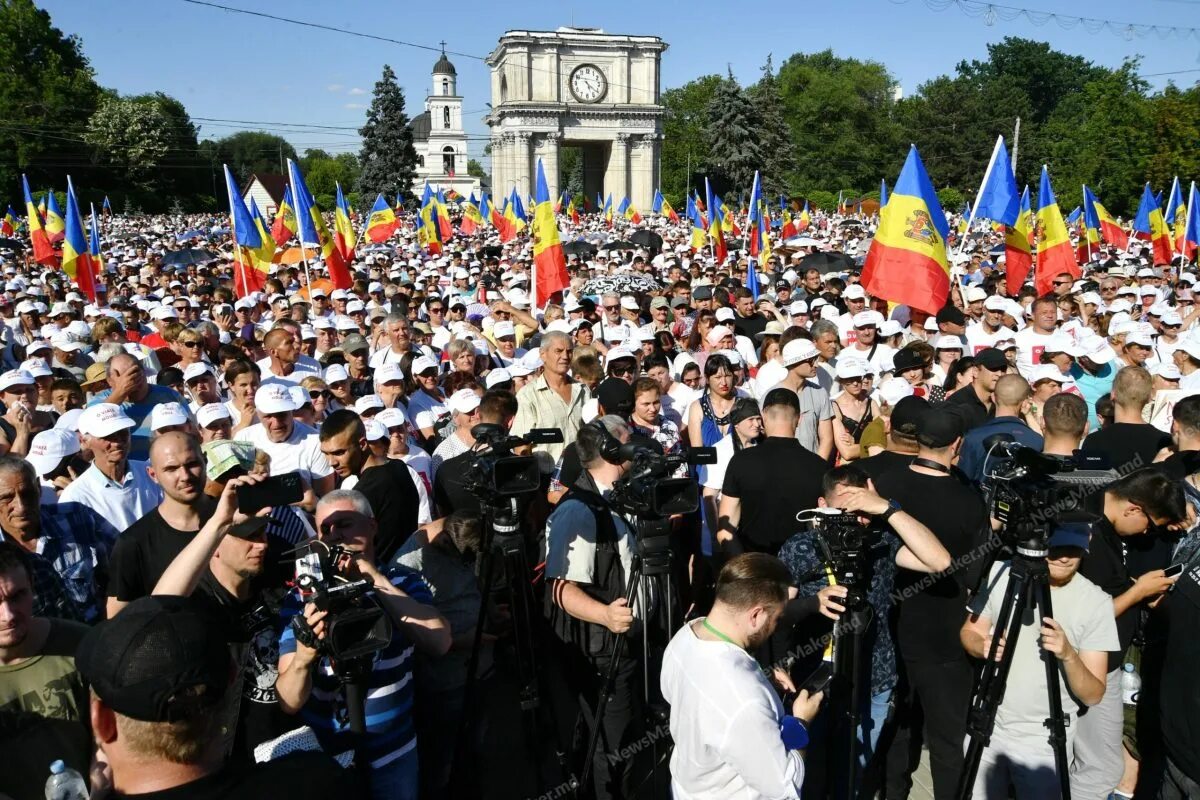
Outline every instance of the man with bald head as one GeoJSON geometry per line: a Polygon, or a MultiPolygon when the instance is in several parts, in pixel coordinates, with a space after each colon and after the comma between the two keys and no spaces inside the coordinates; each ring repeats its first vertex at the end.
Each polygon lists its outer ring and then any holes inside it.
{"type": "Polygon", "coordinates": [[[283,327],[276,327],[267,333],[263,343],[264,349],[268,355],[265,368],[260,361],[262,372],[262,384],[279,383],[288,385],[297,384],[307,373],[297,370],[296,364],[301,351],[296,339],[289,330],[283,327]]]}
{"type": "Polygon", "coordinates": [[[177,392],[167,387],[149,383],[140,359],[126,352],[121,352],[109,360],[107,367],[107,383],[110,388],[98,393],[89,405],[111,403],[119,406],[136,424],[131,433],[131,444],[129,457],[136,460],[146,460],[151,442],[150,415],[156,405],[169,402],[184,402],[177,392]]]}
{"type": "Polygon", "coordinates": [[[1026,379],[1018,374],[1005,374],[996,383],[994,391],[995,413],[992,419],[968,431],[963,437],[958,466],[971,481],[979,483],[985,475],[986,441],[995,434],[1006,434],[1018,443],[1040,452],[1043,445],[1042,436],[1028,427],[1024,416],[1029,412],[1032,401],[1032,390],[1026,379]]]}
{"type": "Polygon", "coordinates": [[[168,432],[156,438],[150,449],[149,475],[162,488],[163,498],[159,505],[127,528],[118,537],[110,557],[107,609],[109,618],[131,601],[151,593],[158,580],[169,565],[191,540],[212,515],[216,503],[203,492],[206,483],[205,460],[197,439],[183,432],[168,432]]]}

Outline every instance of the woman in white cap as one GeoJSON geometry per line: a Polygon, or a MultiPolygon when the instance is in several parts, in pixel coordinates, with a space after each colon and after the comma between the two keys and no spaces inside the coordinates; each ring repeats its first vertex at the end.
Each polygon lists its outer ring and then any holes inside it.
{"type": "Polygon", "coordinates": [[[842,356],[838,362],[835,377],[842,391],[832,402],[834,414],[833,422],[835,446],[837,450],[839,461],[844,462],[863,457],[859,443],[863,433],[880,412],[879,404],[871,398],[873,372],[870,364],[862,359],[842,356]]]}
{"type": "Polygon", "coordinates": [[[412,386],[409,393],[408,415],[422,439],[422,446],[431,453],[436,447],[440,439],[440,431],[449,421],[450,415],[445,396],[439,384],[439,372],[437,362],[423,356],[413,360],[411,364],[412,386]]]}
{"type": "Polygon", "coordinates": [[[963,342],[959,337],[947,334],[943,334],[935,337],[931,343],[935,351],[934,361],[932,367],[932,384],[944,384],[954,365],[963,355],[964,349],[963,342]]]}

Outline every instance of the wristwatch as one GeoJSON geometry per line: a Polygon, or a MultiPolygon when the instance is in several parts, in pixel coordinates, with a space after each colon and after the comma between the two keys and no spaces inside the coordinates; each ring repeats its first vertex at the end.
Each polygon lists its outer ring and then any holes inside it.
{"type": "Polygon", "coordinates": [[[878,519],[883,522],[889,522],[892,516],[901,510],[900,504],[894,499],[888,499],[888,507],[886,511],[879,515],[878,519]]]}

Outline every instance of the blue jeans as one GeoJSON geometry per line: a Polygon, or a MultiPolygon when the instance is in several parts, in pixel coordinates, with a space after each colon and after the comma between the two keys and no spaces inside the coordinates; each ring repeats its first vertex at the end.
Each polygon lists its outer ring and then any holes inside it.
{"type": "Polygon", "coordinates": [[[860,750],[859,757],[860,765],[865,768],[876,749],[881,731],[887,720],[890,712],[893,689],[889,688],[871,697],[869,709],[861,718],[859,736],[860,750]]]}
{"type": "Polygon", "coordinates": [[[370,793],[371,800],[418,800],[419,795],[418,774],[418,748],[414,748],[392,762],[378,768],[373,768],[369,771],[370,793]]]}

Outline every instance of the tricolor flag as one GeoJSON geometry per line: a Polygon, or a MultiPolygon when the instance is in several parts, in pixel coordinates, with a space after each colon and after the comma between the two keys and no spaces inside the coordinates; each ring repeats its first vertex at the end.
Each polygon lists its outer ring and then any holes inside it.
{"type": "Polygon", "coordinates": [[[1005,268],[1006,284],[1010,298],[1015,297],[1027,278],[1032,266],[1032,255],[1031,240],[1033,224],[1029,189],[1027,185],[1020,198],[1018,215],[1014,223],[1007,227],[1005,239],[1005,268]]]}
{"type": "Polygon", "coordinates": [[[281,204],[275,215],[272,228],[272,236],[277,246],[283,247],[292,237],[297,235],[298,227],[295,211],[295,203],[290,185],[286,185],[284,195],[281,204]]]}
{"type": "Polygon", "coordinates": [[[353,224],[351,220],[349,207],[339,182],[335,182],[336,193],[335,202],[334,229],[334,244],[344,263],[348,265],[355,259],[356,236],[353,224]]]}
{"type": "Polygon", "coordinates": [[[1166,223],[1172,230],[1173,237],[1172,250],[1175,254],[1182,252],[1187,219],[1187,206],[1182,195],[1181,187],[1178,177],[1175,177],[1168,198],[1165,216],[1166,223]]]}
{"type": "Polygon", "coordinates": [[[618,211],[625,219],[634,224],[638,224],[642,221],[642,217],[633,205],[628,197],[624,197],[622,202],[618,211]]]}
{"type": "Polygon", "coordinates": [[[691,224],[691,229],[690,246],[693,252],[699,252],[703,250],[707,242],[706,226],[696,205],[693,197],[688,196],[685,210],[685,214],[691,224]]]}
{"type": "Polygon", "coordinates": [[[797,231],[802,232],[808,228],[811,224],[811,216],[808,202],[806,199],[797,224],[797,231]]]}
{"type": "Polygon", "coordinates": [[[946,244],[949,233],[949,226],[916,147],[912,146],[886,206],[881,212],[879,226],[863,267],[861,283],[871,295],[934,314],[946,305],[950,284],[946,244]]]}
{"type": "Polygon", "coordinates": [[[968,231],[971,218],[971,205],[969,201],[964,201],[964,206],[960,214],[960,220],[958,224],[957,229],[960,234],[966,234],[968,231]]]}
{"type": "MultiPolygon", "coordinates": [[[[107,195],[103,198],[102,207],[102,214],[106,216],[111,216],[112,212],[111,204],[109,199],[107,195]]],[[[93,216],[94,219],[94,213],[93,216]]]]}
{"type": "Polygon", "coordinates": [[[481,215],[488,219],[497,230],[501,243],[506,243],[514,238],[516,234],[515,228],[488,196],[485,191],[481,203],[481,215]]]}
{"type": "Polygon", "coordinates": [[[1084,186],[1085,217],[1088,221],[1088,227],[1091,228],[1094,222],[1103,239],[1113,246],[1123,249],[1128,249],[1128,235],[1124,230],[1099,201],[1090,188],[1084,186]]]}
{"type": "Polygon", "coordinates": [[[249,209],[253,222],[260,235],[260,246],[251,252],[255,262],[255,267],[261,271],[269,274],[270,268],[274,258],[276,246],[267,226],[265,219],[260,213],[255,201],[251,197],[249,209]]]}
{"type": "Polygon", "coordinates": [[[740,228],[736,223],[734,215],[732,211],[718,195],[714,195],[716,206],[721,215],[722,221],[722,230],[730,232],[735,238],[741,236],[742,232],[740,228]]]}
{"type": "Polygon", "coordinates": [[[48,191],[46,196],[45,229],[51,243],[62,242],[65,236],[65,221],[53,191],[48,191]]]}
{"type": "Polygon", "coordinates": [[[523,204],[514,188],[510,192],[508,203],[505,209],[505,216],[513,225],[515,232],[519,233],[527,227],[526,214],[523,204]]]}
{"type": "Polygon", "coordinates": [[[1154,265],[1169,265],[1172,259],[1171,235],[1166,225],[1162,212],[1148,182],[1144,188],[1143,194],[1134,223],[1134,229],[1151,242],[1154,265]]]}
{"type": "Polygon", "coordinates": [[[727,248],[722,229],[722,217],[720,210],[719,198],[712,192],[709,180],[706,175],[705,181],[707,206],[711,210],[708,229],[713,256],[719,266],[727,259],[727,248]]]}
{"type": "Polygon", "coordinates": [[[28,229],[35,261],[45,266],[53,266],[59,263],[58,255],[50,242],[41,217],[31,195],[27,177],[22,174],[22,185],[26,207],[28,229]]]}
{"type": "Polygon", "coordinates": [[[793,218],[791,209],[785,204],[781,206],[781,228],[780,235],[783,240],[797,235],[797,229],[793,218]]]}
{"type": "Polygon", "coordinates": [[[318,247],[328,269],[329,277],[335,288],[348,289],[353,282],[349,269],[339,253],[317,206],[307,186],[299,166],[292,159],[287,160],[290,181],[296,206],[295,212],[298,225],[298,237],[302,245],[313,245],[318,247]]]}
{"type": "Polygon", "coordinates": [[[95,283],[88,239],[85,234],[78,202],[69,175],[67,181],[67,214],[64,220],[64,234],[62,250],[62,269],[86,296],[94,303],[96,299],[95,283]]]}
{"type": "Polygon", "coordinates": [[[437,204],[439,230],[441,242],[449,242],[453,235],[453,230],[448,209],[446,203],[442,190],[439,188],[435,194],[435,200],[437,204]]]}
{"type": "Polygon", "coordinates": [[[94,283],[103,269],[103,262],[100,252],[100,227],[94,204],[90,204],[90,220],[89,243],[88,249],[91,260],[94,283]]]}
{"type": "Polygon", "coordinates": [[[578,225],[580,222],[580,213],[576,203],[576,199],[573,195],[569,200],[567,211],[568,218],[571,219],[572,223],[578,225]]]}
{"type": "Polygon", "coordinates": [[[651,212],[655,214],[662,215],[662,208],[664,201],[661,191],[656,189],[652,202],[651,212]]]}
{"type": "Polygon", "coordinates": [[[605,220],[607,227],[612,228],[614,219],[613,215],[612,196],[610,192],[604,202],[603,209],[603,219],[605,220]]]}
{"type": "Polygon", "coordinates": [[[3,218],[0,218],[0,235],[11,237],[15,235],[17,229],[18,223],[16,214],[10,204],[3,218]]]}
{"type": "Polygon", "coordinates": [[[266,271],[258,266],[256,252],[263,246],[259,227],[255,224],[251,215],[244,203],[232,173],[226,164],[224,169],[230,206],[230,218],[231,238],[234,245],[235,275],[234,290],[240,298],[264,288],[268,276],[266,271]]]}
{"type": "Polygon", "coordinates": [[[382,194],[378,194],[375,203],[370,211],[365,229],[364,236],[374,243],[382,243],[392,236],[397,229],[399,224],[394,211],[389,205],[386,199],[382,194]]]}
{"type": "Polygon", "coordinates": [[[672,224],[679,224],[679,217],[677,213],[665,198],[661,198],[661,207],[659,213],[667,218],[672,224]]]}
{"type": "Polygon", "coordinates": [[[1021,212],[1021,196],[1018,192],[1013,171],[1003,136],[998,136],[975,202],[975,217],[1001,223],[1006,226],[1012,226],[1016,224],[1021,212]]]}
{"type": "Polygon", "coordinates": [[[460,222],[460,231],[465,235],[470,235],[483,226],[483,220],[473,192],[472,192],[468,200],[463,203],[462,208],[462,214],[460,222]]]}
{"type": "Polygon", "coordinates": [[[769,214],[766,201],[762,191],[760,173],[756,171],[753,183],[748,213],[749,239],[750,255],[755,258],[755,263],[749,265],[747,275],[747,288],[757,302],[760,291],[758,276],[759,266],[765,267],[770,257],[770,227],[769,214]]]}
{"type": "Polygon", "coordinates": [[[1187,217],[1181,253],[1189,263],[1193,260],[1200,242],[1200,195],[1194,180],[1190,185],[1187,206],[1187,217]]]}
{"type": "Polygon", "coordinates": [[[430,186],[426,183],[419,213],[418,241],[432,256],[442,252],[442,245],[441,228],[438,218],[439,214],[437,200],[430,186]]]}
{"type": "Polygon", "coordinates": [[[535,308],[544,307],[555,293],[567,288],[570,284],[552,202],[549,193],[542,162],[540,157],[537,164],[533,227],[532,232],[534,283],[533,304],[535,308]]]}
{"type": "Polygon", "coordinates": [[[1047,167],[1043,165],[1040,181],[1036,231],[1037,243],[1037,261],[1035,277],[1035,288],[1039,295],[1049,293],[1053,287],[1053,277],[1065,273],[1078,278],[1081,272],[1072,249],[1068,230],[1052,189],[1047,167]]]}

